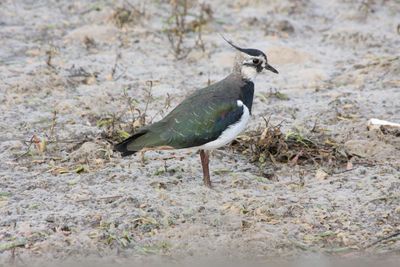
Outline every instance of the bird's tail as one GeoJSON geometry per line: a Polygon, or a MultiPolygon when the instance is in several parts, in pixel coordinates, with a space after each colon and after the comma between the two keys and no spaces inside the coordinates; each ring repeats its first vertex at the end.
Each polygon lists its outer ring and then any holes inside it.
{"type": "Polygon", "coordinates": [[[143,128],[133,135],[115,146],[114,149],[120,152],[123,157],[133,154],[145,148],[152,148],[167,145],[165,140],[161,137],[162,133],[155,127],[159,124],[154,124],[150,127],[143,128]]]}
{"type": "Polygon", "coordinates": [[[144,132],[139,132],[133,135],[119,143],[114,146],[114,150],[120,152],[122,156],[123,157],[131,155],[139,151],[139,150],[144,147],[131,146],[135,141],[137,139],[142,136],[146,134],[146,131],[142,131],[144,132]]]}

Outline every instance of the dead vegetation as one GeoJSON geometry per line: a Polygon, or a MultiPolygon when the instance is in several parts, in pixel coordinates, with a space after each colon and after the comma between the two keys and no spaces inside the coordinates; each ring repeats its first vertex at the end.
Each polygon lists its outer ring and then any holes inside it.
{"type": "Polygon", "coordinates": [[[123,6],[121,7],[117,7],[114,11],[111,17],[111,19],[117,27],[122,28],[127,26],[134,25],[139,22],[141,18],[145,16],[145,11],[144,7],[137,8],[137,7],[127,1],[125,1],[123,6]]]}
{"type": "Polygon", "coordinates": [[[69,85],[75,87],[80,84],[84,84],[89,85],[94,84],[98,81],[97,80],[99,73],[97,72],[90,72],[85,69],[82,67],[77,67],[73,64],[70,68],[65,71],[68,73],[67,77],[67,81],[69,85]]]}
{"type": "Polygon", "coordinates": [[[235,150],[250,157],[250,161],[256,163],[261,167],[268,162],[275,164],[280,163],[295,165],[299,164],[304,165],[308,164],[321,165],[328,167],[333,168],[348,162],[349,158],[340,145],[324,133],[323,129],[318,129],[317,125],[307,133],[303,133],[298,130],[289,131],[285,133],[282,132],[280,124],[275,126],[270,125],[267,120],[265,127],[249,132],[245,135],[239,136],[232,145],[235,150]]]}
{"type": "Polygon", "coordinates": [[[190,4],[188,0],[171,0],[170,4],[171,6],[171,14],[167,21],[167,26],[165,30],[175,58],[179,60],[185,58],[193,48],[200,48],[204,53],[205,47],[202,37],[203,28],[212,18],[213,12],[210,5],[204,3],[200,4],[200,10],[196,13],[189,12],[190,4]],[[186,39],[195,33],[196,39],[194,46],[189,46],[185,45],[186,39]]]}
{"type": "Polygon", "coordinates": [[[143,108],[139,108],[139,104],[137,100],[131,97],[127,92],[133,89],[131,86],[125,88],[122,96],[121,102],[125,102],[126,106],[120,113],[106,114],[108,115],[90,118],[96,125],[98,127],[102,129],[101,138],[103,138],[110,143],[117,143],[128,137],[142,127],[153,122],[154,118],[159,115],[163,116],[165,110],[169,110],[171,99],[168,93],[164,103],[163,108],[150,117],[147,113],[151,103],[155,101],[155,99],[152,94],[152,89],[154,81],[150,80],[146,82],[146,88],[143,88],[145,104],[143,108]]]}

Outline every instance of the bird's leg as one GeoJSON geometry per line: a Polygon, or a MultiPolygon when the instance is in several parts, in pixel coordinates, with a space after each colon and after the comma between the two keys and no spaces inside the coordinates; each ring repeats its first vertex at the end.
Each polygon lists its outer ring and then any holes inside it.
{"type": "Polygon", "coordinates": [[[204,185],[210,188],[211,188],[211,183],[209,169],[209,157],[208,153],[203,150],[200,150],[200,156],[202,165],[203,173],[203,179],[204,185]]]}

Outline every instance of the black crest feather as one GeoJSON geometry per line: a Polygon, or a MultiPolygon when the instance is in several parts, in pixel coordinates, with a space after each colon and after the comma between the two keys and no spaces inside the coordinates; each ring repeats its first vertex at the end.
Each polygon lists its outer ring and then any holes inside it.
{"type": "Polygon", "coordinates": [[[262,57],[266,58],[266,55],[261,51],[257,49],[247,48],[243,48],[239,47],[233,43],[234,42],[228,40],[223,36],[221,35],[222,38],[229,44],[236,49],[251,56],[264,56],[262,57]]]}

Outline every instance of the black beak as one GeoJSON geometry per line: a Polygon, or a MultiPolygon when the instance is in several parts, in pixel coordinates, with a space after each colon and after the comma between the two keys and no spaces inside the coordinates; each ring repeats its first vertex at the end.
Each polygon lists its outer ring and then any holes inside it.
{"type": "Polygon", "coordinates": [[[267,63],[265,67],[265,69],[277,74],[279,73],[276,69],[267,63]]]}

